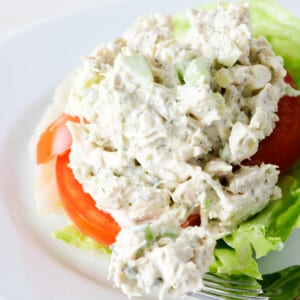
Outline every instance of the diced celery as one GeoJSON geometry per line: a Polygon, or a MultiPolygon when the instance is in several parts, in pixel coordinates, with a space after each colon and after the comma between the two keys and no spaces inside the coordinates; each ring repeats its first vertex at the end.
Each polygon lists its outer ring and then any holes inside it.
{"type": "Polygon", "coordinates": [[[153,80],[153,76],[150,68],[146,60],[143,56],[135,55],[131,56],[124,56],[120,58],[119,63],[122,67],[126,68],[126,69],[131,75],[133,77],[140,83],[143,85],[152,85],[154,81],[153,80]]]}
{"type": "Polygon", "coordinates": [[[147,242],[147,244],[151,244],[153,243],[155,239],[155,235],[153,231],[150,227],[151,226],[146,226],[144,230],[145,236],[145,238],[147,242]]]}
{"type": "Polygon", "coordinates": [[[209,83],[210,79],[210,70],[211,62],[209,58],[204,57],[200,57],[191,61],[188,65],[184,73],[183,77],[185,82],[192,85],[197,85],[201,80],[206,83],[209,83]]]}

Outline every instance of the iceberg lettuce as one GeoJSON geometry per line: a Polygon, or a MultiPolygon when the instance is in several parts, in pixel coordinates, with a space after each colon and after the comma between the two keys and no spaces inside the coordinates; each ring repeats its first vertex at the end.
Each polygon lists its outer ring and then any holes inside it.
{"type": "Polygon", "coordinates": [[[211,272],[223,273],[237,275],[245,275],[257,278],[261,278],[261,274],[257,263],[253,256],[257,258],[267,255],[270,251],[282,249],[284,243],[294,228],[300,227],[300,160],[287,174],[281,177],[279,184],[282,190],[282,195],[281,199],[271,201],[265,209],[254,217],[243,223],[230,235],[225,237],[217,246],[215,250],[215,259],[211,267],[211,272]]]}
{"type": "Polygon", "coordinates": [[[73,246],[85,251],[91,252],[102,255],[105,254],[111,254],[111,250],[109,248],[98,243],[92,239],[88,237],[79,231],[75,226],[71,225],[54,232],[53,235],[56,239],[61,240],[66,243],[73,246]]]}
{"type": "Polygon", "coordinates": [[[300,278],[300,266],[292,266],[280,271],[263,276],[263,281],[259,281],[260,284],[265,294],[271,296],[271,300],[295,299],[299,299],[300,291],[300,284],[299,286],[300,278]]]}
{"type": "Polygon", "coordinates": [[[250,9],[253,31],[255,36],[264,35],[272,45],[274,52],[283,57],[285,66],[289,72],[299,88],[300,86],[300,38],[299,40],[300,32],[300,20],[285,9],[283,7],[272,0],[252,0],[250,3],[250,9]]]}

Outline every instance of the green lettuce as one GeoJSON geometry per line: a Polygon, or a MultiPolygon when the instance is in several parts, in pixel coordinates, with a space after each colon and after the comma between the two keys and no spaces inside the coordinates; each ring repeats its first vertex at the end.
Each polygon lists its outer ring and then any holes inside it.
{"type": "Polygon", "coordinates": [[[285,66],[298,86],[300,88],[300,38],[299,40],[300,32],[300,20],[285,9],[283,7],[272,0],[254,0],[250,2],[250,8],[253,32],[255,36],[259,36],[264,35],[272,45],[275,53],[283,57],[285,66]]]}
{"type": "Polygon", "coordinates": [[[75,226],[71,225],[70,225],[53,233],[53,236],[57,239],[62,241],[70,245],[78,248],[85,251],[91,252],[102,255],[105,254],[111,254],[111,250],[107,247],[98,243],[92,239],[88,237],[79,231],[75,226]]]}
{"type": "Polygon", "coordinates": [[[300,284],[299,286],[300,278],[300,265],[296,266],[292,266],[278,272],[273,273],[269,274],[263,276],[263,281],[259,281],[259,283],[264,292],[264,295],[270,296],[272,300],[295,299],[299,299],[300,291],[300,284]]]}
{"type": "Polygon", "coordinates": [[[281,177],[279,184],[282,190],[282,195],[281,199],[271,201],[265,209],[254,217],[243,223],[231,234],[218,243],[215,252],[215,258],[214,262],[211,266],[211,271],[214,272],[236,275],[245,275],[257,278],[261,278],[261,274],[256,259],[267,255],[270,251],[281,250],[284,243],[294,228],[300,227],[300,160],[288,174],[281,177]]]}

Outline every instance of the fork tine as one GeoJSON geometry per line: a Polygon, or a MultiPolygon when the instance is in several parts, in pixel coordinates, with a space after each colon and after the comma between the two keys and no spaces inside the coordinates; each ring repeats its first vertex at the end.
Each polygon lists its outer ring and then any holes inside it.
{"type": "Polygon", "coordinates": [[[209,281],[211,282],[225,284],[229,284],[243,286],[252,286],[257,285],[257,282],[252,280],[241,280],[243,281],[238,280],[223,278],[216,275],[213,275],[208,273],[204,275],[204,277],[205,281],[209,281]]]}
{"type": "Polygon", "coordinates": [[[262,295],[263,291],[257,281],[250,278],[248,280],[246,277],[241,280],[237,280],[233,277],[225,276],[220,276],[208,273],[204,275],[203,281],[204,287],[199,291],[195,292],[191,292],[187,295],[204,300],[224,300],[228,299],[251,300],[268,300],[270,298],[262,295]]]}
{"type": "Polygon", "coordinates": [[[229,296],[224,296],[226,295],[220,296],[214,293],[209,293],[211,292],[207,291],[202,290],[202,291],[188,293],[189,296],[199,299],[204,300],[224,300],[231,299],[250,300],[269,300],[269,297],[261,296],[247,296],[235,295],[229,294],[229,296]]]}
{"type": "Polygon", "coordinates": [[[197,291],[199,292],[190,292],[186,295],[203,300],[223,300],[226,298],[222,297],[219,297],[215,295],[207,293],[202,291],[197,291]]]}
{"type": "Polygon", "coordinates": [[[235,287],[228,287],[220,284],[207,281],[205,281],[205,286],[208,287],[214,288],[220,290],[229,291],[237,293],[249,293],[256,294],[254,295],[260,294],[263,292],[262,289],[258,288],[245,288],[240,285],[241,286],[235,287]]]}
{"type": "Polygon", "coordinates": [[[207,294],[215,296],[220,296],[224,298],[220,298],[218,299],[231,299],[250,300],[269,300],[269,297],[262,296],[256,295],[248,295],[234,294],[230,292],[209,287],[203,286],[205,287],[201,290],[206,294],[207,294]],[[227,297],[225,298],[223,297],[227,297]]]}

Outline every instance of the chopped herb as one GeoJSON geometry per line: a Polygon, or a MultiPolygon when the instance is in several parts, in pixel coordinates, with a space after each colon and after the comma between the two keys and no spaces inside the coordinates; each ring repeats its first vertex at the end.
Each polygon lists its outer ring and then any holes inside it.
{"type": "Polygon", "coordinates": [[[166,144],[161,144],[157,146],[156,149],[160,149],[166,147],[166,144]]]}
{"type": "Polygon", "coordinates": [[[160,231],[161,236],[164,237],[168,237],[172,239],[176,239],[179,235],[176,231],[170,228],[164,227],[162,227],[160,231]]]}
{"type": "Polygon", "coordinates": [[[124,273],[126,276],[127,277],[131,279],[135,279],[137,276],[137,272],[131,267],[128,266],[124,268],[124,273]]]}
{"type": "Polygon", "coordinates": [[[140,256],[141,257],[144,255],[145,249],[144,247],[140,247],[136,252],[135,257],[137,260],[140,256]]]}
{"type": "Polygon", "coordinates": [[[147,240],[147,245],[149,245],[153,243],[155,239],[155,235],[153,231],[150,227],[150,226],[147,225],[144,230],[145,236],[146,242],[147,240]]]}
{"type": "Polygon", "coordinates": [[[212,202],[213,201],[209,198],[206,198],[204,202],[203,209],[207,209],[211,206],[212,202]]]}
{"type": "Polygon", "coordinates": [[[179,70],[178,69],[177,74],[179,81],[181,84],[185,84],[184,77],[183,78],[183,73],[179,70]]]}

